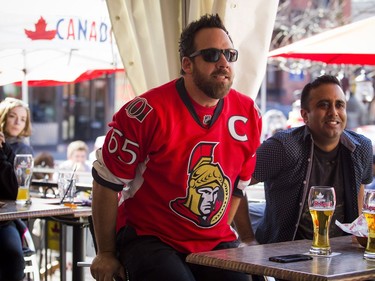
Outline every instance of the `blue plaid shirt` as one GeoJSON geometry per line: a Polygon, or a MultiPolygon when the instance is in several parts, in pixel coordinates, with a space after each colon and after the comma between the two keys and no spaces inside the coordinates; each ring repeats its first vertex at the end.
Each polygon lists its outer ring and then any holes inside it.
{"type": "MultiPolygon", "coordinates": [[[[301,126],[276,133],[275,135],[268,139],[258,148],[256,166],[253,176],[258,182],[264,182],[266,205],[263,218],[256,231],[256,240],[262,244],[294,240],[301,216],[309,186],[309,179],[312,168],[314,144],[307,126],[301,126]]],[[[345,130],[341,136],[340,141],[343,146],[341,150],[341,156],[343,170],[345,218],[344,223],[350,223],[358,217],[358,194],[361,184],[369,184],[372,180],[372,144],[368,138],[354,132],[345,130]]]]}

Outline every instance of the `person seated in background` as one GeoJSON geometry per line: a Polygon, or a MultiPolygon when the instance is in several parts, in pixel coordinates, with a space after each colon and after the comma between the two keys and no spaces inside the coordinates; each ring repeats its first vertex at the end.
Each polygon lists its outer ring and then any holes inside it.
{"type": "MultiPolygon", "coordinates": [[[[23,253],[21,236],[17,226],[24,223],[20,220],[16,221],[0,221],[0,280],[23,280],[25,264],[23,253]]],[[[0,200],[16,200],[18,189],[18,183],[13,168],[14,154],[10,146],[6,143],[4,134],[0,132],[0,200]]]]}
{"type": "Polygon", "coordinates": [[[76,166],[76,171],[81,172],[90,172],[92,167],[88,165],[87,160],[89,151],[88,147],[86,143],[80,140],[78,140],[70,143],[67,148],[67,160],[63,162],[58,166],[59,170],[74,170],[76,166]]]}
{"type": "Polygon", "coordinates": [[[91,183],[92,181],[91,170],[91,166],[88,162],[88,156],[89,150],[87,145],[84,141],[78,140],[70,143],[67,148],[67,160],[63,162],[58,166],[58,170],[61,171],[63,170],[76,171],[77,178],[77,182],[84,182],[91,183]]]}
{"type": "Polygon", "coordinates": [[[262,139],[263,140],[265,140],[273,135],[277,132],[281,130],[287,129],[287,120],[283,113],[280,110],[272,109],[266,112],[263,117],[262,139]]]}
{"type": "Polygon", "coordinates": [[[4,133],[5,139],[12,149],[15,154],[30,154],[34,155],[33,148],[29,144],[28,139],[31,135],[31,122],[30,111],[28,105],[22,101],[18,99],[8,97],[0,103],[0,131],[4,133]]]}
{"type": "MultiPolygon", "coordinates": [[[[34,168],[39,168],[54,169],[55,165],[54,157],[48,152],[40,152],[34,159],[34,168]]],[[[35,179],[39,179],[52,180],[53,178],[54,173],[34,172],[33,174],[33,178],[35,179]]]]}
{"type": "MultiPolygon", "coordinates": [[[[55,163],[53,155],[48,152],[40,152],[34,159],[34,166],[33,179],[37,180],[41,180],[46,182],[51,181],[53,180],[55,176],[55,172],[52,172],[54,168],[55,168],[55,163]],[[41,170],[43,171],[37,172],[36,170],[39,169],[49,169],[52,171],[51,172],[45,171],[41,170]]],[[[55,198],[58,192],[56,188],[51,186],[49,187],[37,186],[39,185],[35,184],[29,188],[32,188],[45,196],[43,197],[50,197],[55,198]]]]}

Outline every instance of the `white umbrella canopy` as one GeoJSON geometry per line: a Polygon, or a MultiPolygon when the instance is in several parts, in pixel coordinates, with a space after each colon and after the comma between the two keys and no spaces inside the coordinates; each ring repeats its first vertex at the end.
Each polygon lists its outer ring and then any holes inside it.
{"type": "MultiPolygon", "coordinates": [[[[0,85],[23,81],[25,81],[23,85],[27,87],[27,81],[49,80],[67,82],[73,81],[83,73],[89,70],[107,70],[122,69],[123,67],[116,43],[113,38],[111,25],[105,0],[66,0],[62,1],[36,0],[31,1],[27,0],[0,0],[0,85]]],[[[27,99],[27,93],[23,93],[24,100],[27,99]]],[[[28,90],[24,86],[23,91],[28,90]]]]}
{"type": "Polygon", "coordinates": [[[238,90],[254,98],[256,97],[265,74],[267,59],[272,32],[277,12],[278,0],[264,1],[260,0],[166,0],[107,0],[108,7],[116,39],[127,75],[136,95],[141,94],[151,88],[171,80],[179,76],[180,64],[178,49],[179,36],[183,28],[190,22],[197,19],[202,15],[208,13],[218,13],[223,20],[234,42],[234,47],[239,50],[239,58],[234,67],[236,75],[233,87],[238,90]]]}
{"type": "Polygon", "coordinates": [[[286,58],[303,59],[321,62],[328,64],[342,64],[365,65],[375,65],[375,16],[339,27],[333,29],[296,42],[281,48],[274,50],[268,53],[269,58],[276,58],[281,57],[286,58]]]}

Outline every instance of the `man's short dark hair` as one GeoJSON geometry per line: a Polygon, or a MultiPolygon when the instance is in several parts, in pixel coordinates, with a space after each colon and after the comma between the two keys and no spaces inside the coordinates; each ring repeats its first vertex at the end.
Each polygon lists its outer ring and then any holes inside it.
{"type": "MultiPolygon", "coordinates": [[[[221,19],[218,14],[212,15],[214,14],[207,14],[203,16],[198,20],[192,22],[182,31],[179,42],[179,47],[180,63],[183,57],[187,57],[196,51],[194,44],[195,34],[200,30],[204,28],[219,28],[225,31],[229,38],[232,43],[233,43],[231,38],[221,19]]],[[[183,75],[184,71],[181,69],[180,73],[183,75]]]]}
{"type": "Polygon", "coordinates": [[[312,82],[305,85],[302,91],[301,96],[301,108],[307,110],[308,111],[310,94],[311,90],[315,89],[319,87],[324,84],[335,84],[342,88],[340,81],[335,76],[331,75],[322,75],[317,78],[312,82]]]}

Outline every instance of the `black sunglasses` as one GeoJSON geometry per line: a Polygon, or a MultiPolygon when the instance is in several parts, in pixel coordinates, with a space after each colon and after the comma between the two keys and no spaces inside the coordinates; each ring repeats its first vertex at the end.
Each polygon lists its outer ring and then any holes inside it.
{"type": "Polygon", "coordinates": [[[193,53],[189,56],[189,58],[193,58],[199,55],[202,55],[204,61],[209,62],[217,62],[220,58],[221,54],[223,54],[228,62],[233,62],[237,61],[238,55],[238,51],[234,49],[224,49],[208,48],[210,49],[205,49],[197,51],[193,53]]]}

